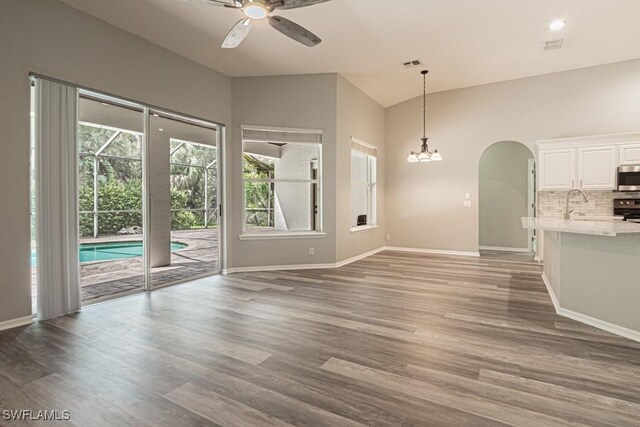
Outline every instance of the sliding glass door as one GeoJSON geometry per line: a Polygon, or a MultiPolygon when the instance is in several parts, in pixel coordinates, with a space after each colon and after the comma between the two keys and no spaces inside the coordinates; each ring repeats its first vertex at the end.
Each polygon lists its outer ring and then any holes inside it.
{"type": "Polygon", "coordinates": [[[148,158],[150,207],[149,226],[150,287],[157,287],[211,274],[219,270],[218,243],[218,135],[217,128],[210,124],[156,111],[151,111],[148,128],[149,142],[149,154],[148,158]]]}
{"type": "Polygon", "coordinates": [[[141,108],[120,104],[112,100],[103,99],[82,93],[79,100],[78,147],[79,182],[78,189],[80,236],[80,265],[82,301],[86,303],[117,295],[143,290],[145,285],[145,275],[143,257],[144,224],[143,217],[143,160],[144,114],[141,108]]]}
{"type": "MultiPolygon", "coordinates": [[[[87,304],[209,275],[219,272],[219,159],[220,127],[215,124],[150,108],[140,104],[81,89],[75,91],[77,98],[77,120],[69,113],[70,123],[77,123],[77,150],[70,157],[77,160],[78,170],[77,190],[71,191],[77,200],[79,261],[81,302],[87,304]]],[[[32,231],[35,236],[37,216],[49,218],[51,213],[38,211],[35,178],[40,169],[33,156],[36,151],[32,137],[32,231]]],[[[54,258],[37,250],[34,236],[32,244],[33,293],[35,305],[37,276],[36,261],[42,259],[52,265],[54,258]]],[[[37,116],[38,104],[34,95],[32,101],[32,123],[37,116]]],[[[40,133],[39,140],[47,142],[47,136],[40,133]]]]}

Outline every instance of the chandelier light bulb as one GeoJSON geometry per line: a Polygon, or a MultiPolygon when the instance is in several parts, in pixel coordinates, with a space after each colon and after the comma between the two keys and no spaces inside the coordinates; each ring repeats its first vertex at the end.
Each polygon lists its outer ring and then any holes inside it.
{"type": "Polygon", "coordinates": [[[407,160],[408,162],[413,163],[418,162],[418,156],[413,152],[408,156],[407,160]]]}
{"type": "Polygon", "coordinates": [[[426,162],[431,161],[431,156],[426,152],[421,152],[418,156],[418,160],[421,162],[426,162]]]}

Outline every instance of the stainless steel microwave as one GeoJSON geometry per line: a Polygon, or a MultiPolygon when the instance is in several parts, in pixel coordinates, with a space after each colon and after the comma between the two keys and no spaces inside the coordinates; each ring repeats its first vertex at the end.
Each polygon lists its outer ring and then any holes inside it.
{"type": "Polygon", "coordinates": [[[618,191],[640,192],[640,164],[636,165],[630,165],[620,166],[618,169],[617,187],[618,191]]]}

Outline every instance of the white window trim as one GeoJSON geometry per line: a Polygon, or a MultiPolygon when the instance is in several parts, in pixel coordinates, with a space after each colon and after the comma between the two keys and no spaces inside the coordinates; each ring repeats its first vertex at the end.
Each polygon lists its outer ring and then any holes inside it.
{"type": "MultiPolygon", "coordinates": [[[[250,180],[250,182],[286,182],[309,183],[316,183],[318,186],[319,199],[318,200],[318,209],[319,225],[318,230],[306,231],[266,231],[262,233],[251,233],[246,231],[245,217],[246,213],[246,203],[245,188],[244,167],[241,168],[241,177],[243,188],[242,208],[241,215],[242,233],[238,236],[239,240],[271,240],[294,239],[323,238],[327,236],[324,230],[323,201],[323,143],[307,142],[296,142],[302,144],[314,144],[319,145],[318,158],[318,176],[316,180],[288,180],[262,179],[250,180]]],[[[311,133],[323,136],[323,131],[316,129],[293,128],[249,125],[241,125],[242,155],[243,157],[245,152],[244,147],[245,142],[253,142],[250,140],[245,140],[242,136],[244,129],[280,132],[311,133]]]]}
{"type": "Polygon", "coordinates": [[[371,231],[379,228],[379,225],[375,224],[373,225],[365,225],[361,226],[351,227],[350,232],[351,234],[364,232],[367,231],[371,231]]]}
{"type": "Polygon", "coordinates": [[[252,130],[263,131],[282,132],[287,133],[285,132],[298,133],[307,133],[323,135],[323,130],[316,129],[296,128],[281,127],[277,127],[258,125],[241,125],[241,130],[252,130]]]}
{"type": "Polygon", "coordinates": [[[351,141],[357,144],[373,149],[377,151],[378,150],[377,146],[357,138],[353,137],[351,137],[351,141]]]}
{"type": "Polygon", "coordinates": [[[292,231],[288,232],[274,231],[275,232],[253,233],[243,233],[239,235],[239,240],[276,240],[297,239],[326,238],[326,233],[318,231],[300,232],[292,231]]]}
{"type": "MultiPolygon", "coordinates": [[[[352,226],[350,229],[350,234],[366,231],[373,230],[379,227],[377,219],[377,204],[378,196],[377,192],[378,186],[377,180],[378,164],[378,160],[377,156],[372,156],[365,153],[361,153],[367,157],[367,176],[370,174],[370,158],[374,158],[376,162],[376,171],[375,182],[368,182],[367,187],[369,192],[368,199],[369,205],[367,215],[368,220],[372,215],[375,219],[375,223],[359,226],[352,226]],[[375,203],[372,202],[372,193],[375,192],[375,203]],[[370,214],[375,213],[375,216],[370,214]],[[371,191],[373,187],[374,191],[371,191]]],[[[375,145],[354,137],[351,137],[351,141],[355,143],[378,151],[378,149],[375,145]]],[[[352,148],[349,155],[353,157],[353,151],[359,152],[352,148]]],[[[351,183],[351,192],[353,187],[353,183],[351,183]]],[[[370,179],[369,175],[368,179],[370,179]]]]}

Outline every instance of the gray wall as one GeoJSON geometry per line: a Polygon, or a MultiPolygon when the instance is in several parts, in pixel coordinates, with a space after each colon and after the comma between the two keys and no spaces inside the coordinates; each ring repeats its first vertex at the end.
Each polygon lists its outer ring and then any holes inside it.
{"type": "Polygon", "coordinates": [[[336,224],[337,246],[337,261],[342,261],[361,254],[384,246],[385,242],[386,220],[386,201],[385,190],[386,182],[385,163],[386,155],[385,132],[386,126],[385,119],[385,109],[378,104],[342,77],[338,75],[337,86],[337,184],[337,215],[336,224]],[[350,234],[351,224],[351,137],[362,140],[377,147],[377,222],[380,228],[350,234]]]}
{"type": "Polygon", "coordinates": [[[479,242],[478,181],[478,163],[483,150],[497,141],[520,141],[533,150],[535,141],[541,139],[629,132],[640,129],[640,60],[630,61],[428,95],[427,133],[433,147],[438,148],[446,160],[438,163],[410,164],[405,160],[409,152],[418,148],[422,125],[422,105],[419,97],[387,109],[387,229],[393,246],[444,250],[477,251],[479,242]],[[465,208],[463,204],[466,191],[472,194],[472,208],[465,208]]]}
{"type": "Polygon", "coordinates": [[[0,321],[31,315],[31,297],[29,207],[29,91],[28,72],[35,72],[102,91],[223,123],[230,123],[231,79],[76,10],[54,0],[0,0],[0,59],[0,126],[2,133],[0,144],[0,259],[0,321]]]}
{"type": "Polygon", "coordinates": [[[512,141],[503,141],[492,145],[482,154],[479,166],[479,222],[480,246],[487,246],[509,248],[529,248],[528,233],[521,225],[521,217],[528,216],[528,188],[529,184],[528,161],[533,158],[533,154],[525,145],[512,141]]]}
{"type": "Polygon", "coordinates": [[[336,238],[335,234],[336,208],[335,196],[336,184],[336,74],[320,74],[316,75],[243,78],[232,78],[232,135],[228,142],[227,153],[231,158],[228,175],[232,181],[231,191],[227,196],[227,202],[231,208],[226,223],[228,227],[228,268],[281,265],[325,263],[334,263],[336,258],[336,238]],[[258,125],[276,127],[314,129],[323,130],[322,165],[322,197],[324,230],[328,234],[323,238],[303,238],[276,240],[239,240],[243,225],[242,151],[240,125],[258,125]],[[309,250],[312,246],[315,250],[315,256],[309,256],[309,250]]]}
{"type": "Polygon", "coordinates": [[[544,270],[561,308],[635,331],[640,333],[640,316],[638,316],[638,301],[640,301],[640,288],[636,279],[640,274],[640,236],[632,234],[613,237],[566,233],[546,232],[544,240],[545,263],[544,270]]]}

